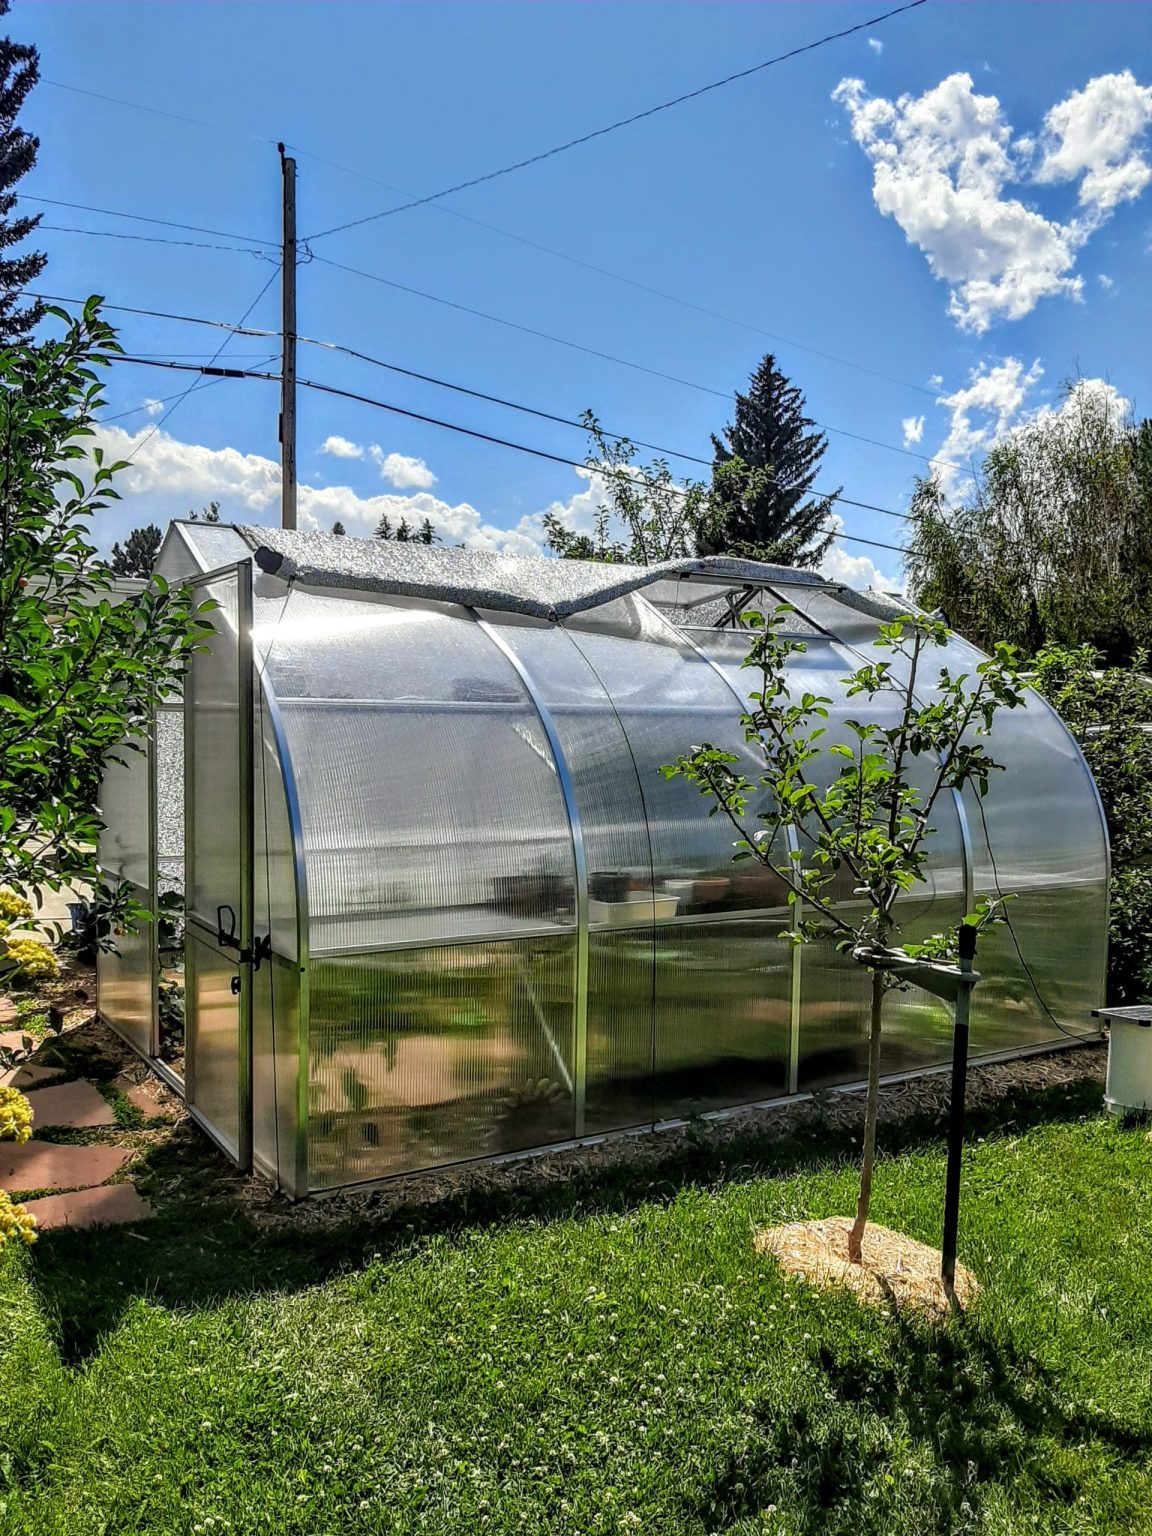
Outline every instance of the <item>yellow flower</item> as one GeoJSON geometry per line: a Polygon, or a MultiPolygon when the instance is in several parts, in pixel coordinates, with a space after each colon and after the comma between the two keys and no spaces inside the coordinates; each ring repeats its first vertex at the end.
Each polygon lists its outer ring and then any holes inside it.
{"type": "Polygon", "coordinates": [[[13,1140],[21,1144],[27,1142],[31,1134],[33,1115],[32,1107],[28,1100],[20,1091],[10,1087],[0,1087],[0,1140],[13,1140]]]}
{"type": "Polygon", "coordinates": [[[15,939],[7,942],[3,947],[3,959],[12,970],[15,979],[26,982],[39,980],[54,979],[59,973],[59,962],[55,954],[47,944],[35,939],[15,939]]]}
{"type": "Polygon", "coordinates": [[[19,1240],[28,1245],[36,1241],[36,1218],[28,1213],[23,1205],[17,1202],[13,1202],[7,1193],[0,1189],[0,1247],[10,1240],[19,1240]]]}

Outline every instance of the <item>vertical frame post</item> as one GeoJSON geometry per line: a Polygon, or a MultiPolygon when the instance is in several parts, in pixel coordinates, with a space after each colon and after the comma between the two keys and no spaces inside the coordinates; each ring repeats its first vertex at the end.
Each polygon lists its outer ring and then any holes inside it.
{"type": "Polygon", "coordinates": [[[955,1013],[942,1246],[941,1276],[947,1297],[955,1305],[955,1276],[959,1215],[969,1039],[970,995],[977,979],[973,966],[976,951],[977,931],[972,925],[962,924],[959,930],[959,966],[961,977],[954,1006],[955,1013]]]}

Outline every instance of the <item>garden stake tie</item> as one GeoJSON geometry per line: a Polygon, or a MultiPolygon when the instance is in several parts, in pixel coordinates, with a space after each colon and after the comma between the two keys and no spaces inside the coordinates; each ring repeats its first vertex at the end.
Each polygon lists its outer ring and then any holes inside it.
{"type": "Polygon", "coordinates": [[[941,1278],[947,1296],[953,1307],[957,1306],[954,1288],[960,1197],[971,991],[979,977],[972,966],[976,951],[977,929],[970,924],[961,924],[958,935],[959,982],[955,998],[953,1050],[942,1248],[941,1278]]]}

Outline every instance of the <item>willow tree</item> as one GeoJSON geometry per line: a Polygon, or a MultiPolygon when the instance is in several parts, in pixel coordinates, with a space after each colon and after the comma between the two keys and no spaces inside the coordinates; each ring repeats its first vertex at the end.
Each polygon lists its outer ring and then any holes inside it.
{"type": "MultiPolygon", "coordinates": [[[[827,935],[871,975],[867,1102],[856,1215],[849,1239],[849,1259],[859,1264],[872,1189],[885,996],[894,988],[929,983],[933,972],[958,954],[958,930],[935,935],[925,943],[899,945],[902,898],[926,880],[934,814],[942,796],[971,784],[983,796],[996,765],[984,744],[997,710],[1021,704],[1024,687],[1012,647],[1002,644],[970,674],[930,666],[932,653],[949,639],[945,624],[924,616],[905,616],[879,627],[876,660],[865,659],[845,680],[848,696],[861,701],[860,717],[843,720],[844,740],[826,741],[831,699],[810,692],[794,695],[788,663],[806,644],[783,633],[793,609],[781,604],[771,615],[743,614],[752,639],[744,664],[756,681],[740,719],[759,771],[750,779],[736,754],[704,742],[661,770],[666,776],[689,779],[711,802],[709,814],[726,816],[735,834],[733,860],[757,860],[784,881],[793,919],[786,938],[796,945],[827,935]],[[846,916],[832,889],[848,878],[863,915],[846,916]]],[[[978,929],[995,920],[997,903],[986,902],[963,920],[978,929]]]]}

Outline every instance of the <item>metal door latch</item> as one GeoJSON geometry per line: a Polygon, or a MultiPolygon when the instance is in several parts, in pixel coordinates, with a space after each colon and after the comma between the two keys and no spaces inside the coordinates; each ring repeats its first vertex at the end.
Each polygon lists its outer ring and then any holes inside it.
{"type": "MultiPolygon", "coordinates": [[[[217,907],[217,942],[220,947],[235,950],[241,965],[251,964],[254,970],[258,970],[262,961],[271,959],[272,950],[270,934],[262,936],[254,936],[252,949],[241,947],[236,931],[236,915],[231,905],[223,904],[217,907]],[[225,926],[225,913],[228,920],[225,926]]],[[[233,991],[239,991],[238,984],[233,991]]]]}

